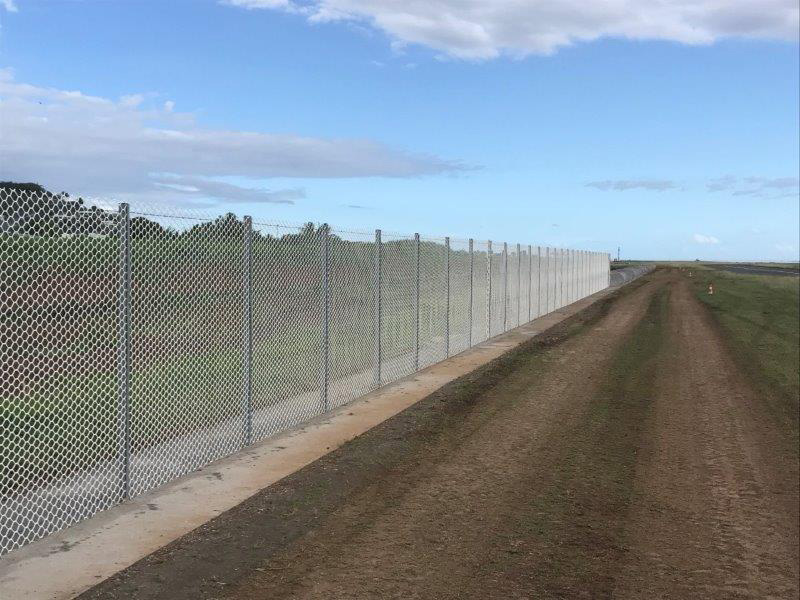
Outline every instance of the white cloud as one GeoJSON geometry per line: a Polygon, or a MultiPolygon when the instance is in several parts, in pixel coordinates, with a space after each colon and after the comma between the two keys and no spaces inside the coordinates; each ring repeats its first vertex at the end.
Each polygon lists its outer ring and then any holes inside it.
{"type": "Polygon", "coordinates": [[[124,107],[136,107],[140,105],[144,100],[144,95],[140,94],[134,94],[130,95],[121,96],[119,104],[124,107]]]}
{"type": "Polygon", "coordinates": [[[293,204],[295,200],[305,198],[304,190],[297,188],[274,191],[241,186],[216,180],[197,177],[183,177],[170,174],[154,175],[150,175],[156,186],[180,192],[204,197],[223,198],[228,201],[233,202],[293,204]]]}
{"type": "Polygon", "coordinates": [[[118,195],[167,190],[152,173],[168,173],[191,180],[199,195],[204,194],[236,201],[268,199],[270,193],[280,201],[300,198],[299,190],[270,192],[214,182],[223,177],[258,179],[273,177],[406,177],[462,170],[463,166],[434,157],[407,153],[368,139],[340,139],[201,128],[191,113],[175,112],[173,102],[158,103],[149,95],[132,94],[115,101],[78,92],[38,87],[15,81],[11,70],[0,70],[0,119],[2,123],[0,142],[0,179],[38,182],[57,191],[64,190],[91,195],[118,195]]]}
{"type": "Polygon", "coordinates": [[[797,197],[800,192],[800,180],[796,177],[783,177],[773,178],[754,176],[740,178],[730,175],[710,180],[706,185],[708,192],[717,192],[728,191],[734,196],[748,196],[764,198],[774,198],[797,197]]]}
{"type": "Polygon", "coordinates": [[[18,12],[18,10],[14,0],[1,0],[0,2],[7,12],[18,12]]]}
{"type": "Polygon", "coordinates": [[[693,240],[699,244],[719,244],[720,240],[713,236],[695,233],[693,236],[693,240]]]}
{"type": "Polygon", "coordinates": [[[663,191],[676,188],[678,184],[669,180],[605,180],[601,181],[587,182],[586,186],[605,191],[625,191],[633,189],[642,189],[654,191],[663,191]]]}
{"type": "Polygon", "coordinates": [[[466,59],[491,59],[503,54],[515,56],[552,53],[561,47],[606,37],[639,40],[662,40],[690,44],[709,44],[721,39],[733,37],[792,40],[798,39],[798,5],[796,0],[499,0],[305,0],[221,0],[225,4],[251,9],[274,9],[302,14],[311,22],[344,21],[366,23],[390,35],[394,47],[406,44],[421,44],[449,56],[466,59]]]}

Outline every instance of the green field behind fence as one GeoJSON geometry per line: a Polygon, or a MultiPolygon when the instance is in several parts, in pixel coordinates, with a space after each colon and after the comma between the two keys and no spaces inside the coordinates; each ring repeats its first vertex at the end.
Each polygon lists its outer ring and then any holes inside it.
{"type": "MultiPolygon", "coordinates": [[[[0,495],[43,482],[54,475],[89,469],[120,452],[118,355],[120,344],[119,240],[113,237],[68,237],[0,236],[0,261],[4,284],[0,333],[2,337],[4,372],[0,398],[0,495]],[[57,336],[48,333],[66,324],[69,330],[57,336]]],[[[243,387],[243,246],[239,235],[203,235],[132,239],[132,353],[130,434],[133,453],[172,437],[241,415],[243,387]]],[[[319,232],[277,238],[257,235],[253,244],[254,406],[258,408],[320,387],[322,295],[321,286],[321,248],[319,232]]],[[[330,236],[331,313],[332,343],[330,349],[331,376],[342,378],[374,364],[375,244],[330,236]]],[[[413,371],[414,318],[413,293],[413,240],[384,241],[384,264],[381,290],[384,297],[381,325],[384,361],[406,356],[405,372],[413,371]]],[[[424,241],[420,246],[420,344],[424,347],[443,344],[445,312],[444,245],[424,241]]],[[[466,330],[468,315],[465,302],[452,302],[451,330],[466,330]]],[[[450,264],[464,266],[463,251],[452,252],[450,264]]]]}

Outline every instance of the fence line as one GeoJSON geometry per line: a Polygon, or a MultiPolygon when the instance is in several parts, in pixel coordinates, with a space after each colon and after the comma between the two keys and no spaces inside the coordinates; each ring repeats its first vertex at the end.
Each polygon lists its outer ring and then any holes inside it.
{"type": "Polygon", "coordinates": [[[609,255],[544,247],[500,242],[460,240],[338,230],[326,226],[291,226],[226,215],[218,217],[118,205],[117,210],[87,206],[64,196],[0,188],[0,312],[0,555],[10,551],[200,467],[508,330],[605,288],[609,283],[609,255]]]}

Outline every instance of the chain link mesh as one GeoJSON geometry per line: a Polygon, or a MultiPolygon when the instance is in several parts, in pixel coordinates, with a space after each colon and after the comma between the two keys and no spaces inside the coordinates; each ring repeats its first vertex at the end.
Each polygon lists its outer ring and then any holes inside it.
{"type": "Polygon", "coordinates": [[[520,279],[521,275],[520,266],[521,268],[520,255],[516,245],[508,244],[508,251],[507,281],[506,292],[506,308],[507,316],[505,326],[506,331],[519,325],[519,311],[520,303],[521,283],[520,279]]]}
{"type": "Polygon", "coordinates": [[[450,248],[449,321],[449,355],[455,355],[470,347],[471,318],[470,309],[474,301],[474,294],[470,293],[471,279],[469,242],[462,240],[450,240],[450,248]]]}
{"type": "Polygon", "coordinates": [[[282,226],[254,222],[251,243],[251,259],[252,267],[250,301],[252,313],[252,375],[251,379],[252,439],[259,440],[314,416],[323,410],[321,367],[323,363],[323,331],[324,309],[323,274],[324,230],[309,225],[304,227],[282,226]]]}
{"type": "Polygon", "coordinates": [[[473,246],[472,292],[473,297],[472,308],[472,344],[480,343],[488,338],[488,286],[488,243],[474,241],[473,246]]]}
{"type": "MultiPolygon", "coordinates": [[[[160,217],[158,221],[141,221],[156,224],[140,235],[137,227],[131,227],[131,324],[130,489],[132,496],[141,493],[242,448],[243,318],[244,274],[243,270],[244,224],[231,213],[213,220],[174,216],[160,217]]],[[[147,208],[131,211],[131,223],[147,218],[147,208]]]]}
{"type": "Polygon", "coordinates": [[[479,242],[258,222],[228,214],[222,216],[151,206],[85,202],[34,187],[0,187],[0,366],[0,555],[10,551],[362,395],[608,285],[608,255],[497,243],[479,242]]]}
{"type": "Polygon", "coordinates": [[[531,317],[536,318],[542,316],[543,305],[542,300],[542,257],[541,246],[532,246],[531,251],[531,317]]]}
{"type": "Polygon", "coordinates": [[[377,330],[376,307],[377,280],[375,276],[376,248],[374,234],[359,232],[333,232],[329,244],[329,307],[330,318],[329,329],[329,408],[340,406],[366,393],[377,386],[375,340],[377,330]]]}
{"type": "Polygon", "coordinates": [[[505,317],[506,279],[505,273],[506,263],[506,255],[502,243],[493,243],[492,250],[489,257],[491,276],[489,295],[490,323],[490,337],[505,332],[505,317]]]}
{"type": "Polygon", "coordinates": [[[428,366],[446,358],[446,341],[445,337],[447,322],[447,289],[446,248],[442,239],[436,238],[421,238],[420,247],[420,324],[419,345],[420,367],[428,366]]]}
{"type": "Polygon", "coordinates": [[[67,197],[37,190],[0,189],[0,369],[0,554],[72,524],[121,501],[118,455],[117,352],[119,345],[118,312],[120,291],[118,269],[118,214],[67,197]]]}
{"type": "Polygon", "coordinates": [[[416,258],[417,245],[414,237],[382,234],[381,285],[381,383],[394,381],[416,370],[415,346],[416,258]]]}

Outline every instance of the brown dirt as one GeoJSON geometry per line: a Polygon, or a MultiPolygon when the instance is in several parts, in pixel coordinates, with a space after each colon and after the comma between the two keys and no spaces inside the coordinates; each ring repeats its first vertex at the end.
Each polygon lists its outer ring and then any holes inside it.
{"type": "Polygon", "coordinates": [[[695,298],[686,280],[681,280],[672,293],[666,346],[656,386],[657,396],[647,423],[648,444],[637,468],[634,503],[625,537],[634,550],[622,570],[616,594],[629,598],[678,597],[693,598],[798,598],[798,463],[796,449],[787,448],[788,433],[780,430],[763,399],[739,372],[707,310],[695,298]]]}
{"type": "Polygon", "coordinates": [[[82,598],[397,598],[792,597],[797,596],[797,455],[785,445],[747,381],[739,376],[703,310],[678,275],[661,270],[485,368],[440,390],[434,395],[84,594],[82,598]]]}

